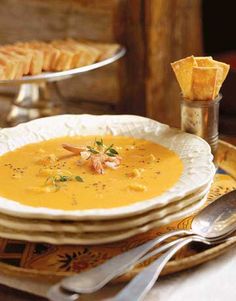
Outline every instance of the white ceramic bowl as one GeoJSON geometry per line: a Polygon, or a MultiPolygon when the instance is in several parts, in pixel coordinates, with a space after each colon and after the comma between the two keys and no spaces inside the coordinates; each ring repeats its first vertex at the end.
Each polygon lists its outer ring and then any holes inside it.
{"type": "Polygon", "coordinates": [[[11,239],[21,240],[33,242],[40,242],[54,244],[77,244],[86,245],[110,243],[126,239],[135,235],[139,234],[144,233],[154,228],[169,224],[174,221],[176,221],[184,217],[192,214],[199,209],[204,205],[207,199],[207,194],[202,199],[198,200],[191,205],[186,207],[180,211],[174,213],[166,216],[162,219],[154,220],[142,226],[124,230],[111,232],[82,233],[78,233],[58,232],[26,232],[14,230],[3,227],[0,226],[0,237],[11,239]]]}
{"type": "Polygon", "coordinates": [[[33,231],[42,232],[56,232],[80,233],[111,232],[134,228],[139,227],[152,221],[162,219],[168,215],[174,213],[180,212],[190,205],[195,204],[205,196],[209,191],[211,185],[209,184],[203,189],[201,189],[195,193],[188,196],[176,202],[171,203],[170,205],[149,211],[141,214],[126,218],[109,220],[95,221],[67,221],[30,219],[9,216],[9,215],[0,214],[0,226],[15,230],[19,230],[23,232],[35,232],[33,231]]]}

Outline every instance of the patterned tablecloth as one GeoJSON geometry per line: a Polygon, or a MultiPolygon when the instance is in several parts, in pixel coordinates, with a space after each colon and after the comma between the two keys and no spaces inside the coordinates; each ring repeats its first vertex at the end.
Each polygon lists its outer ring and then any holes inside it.
{"type": "MultiPolygon", "coordinates": [[[[235,248],[214,260],[190,270],[161,278],[144,301],[181,301],[185,300],[198,301],[224,301],[222,300],[232,301],[236,301],[236,294],[235,285],[236,273],[235,269],[236,265],[236,248],[235,248]]],[[[17,292],[0,286],[0,300],[9,301],[38,301],[47,300],[35,296],[31,296],[21,292],[17,292]]],[[[7,277],[0,273],[0,282],[15,285],[22,286],[33,289],[44,295],[48,287],[46,283],[44,285],[40,284],[25,283],[19,282],[19,278],[7,277]]],[[[108,287],[102,290],[100,294],[81,299],[84,301],[99,301],[117,292],[122,286],[122,285],[108,287]]]]}

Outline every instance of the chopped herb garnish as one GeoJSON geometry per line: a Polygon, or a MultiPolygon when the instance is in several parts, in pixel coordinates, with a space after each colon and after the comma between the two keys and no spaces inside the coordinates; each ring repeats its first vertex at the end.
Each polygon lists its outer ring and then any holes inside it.
{"type": "Polygon", "coordinates": [[[115,157],[115,154],[109,153],[105,153],[110,157],[115,157]]]}
{"type": "Polygon", "coordinates": [[[95,144],[97,144],[97,146],[102,147],[104,146],[103,141],[103,139],[99,140],[101,141],[95,140],[95,144]]]}
{"type": "Polygon", "coordinates": [[[114,145],[115,144],[111,144],[110,146],[105,149],[104,153],[110,152],[109,151],[114,145]]]}
{"type": "Polygon", "coordinates": [[[93,154],[99,154],[99,152],[90,146],[87,146],[88,151],[92,153],[93,154]]]}
{"type": "Polygon", "coordinates": [[[113,147],[113,144],[111,144],[105,151],[104,153],[111,157],[114,157],[119,154],[118,153],[113,147]]]}
{"type": "Polygon", "coordinates": [[[75,180],[79,182],[84,182],[84,180],[79,176],[75,176],[75,180]]]}
{"type": "Polygon", "coordinates": [[[59,176],[59,177],[58,181],[63,182],[70,181],[71,179],[71,177],[67,176],[59,176]]]}
{"type": "Polygon", "coordinates": [[[118,153],[115,149],[111,148],[110,151],[110,153],[114,154],[118,154],[118,153]]]}
{"type": "Polygon", "coordinates": [[[72,177],[72,176],[59,175],[57,176],[52,176],[47,178],[45,182],[46,185],[50,184],[54,186],[57,192],[61,187],[62,186],[58,183],[63,182],[71,181],[75,180],[79,182],[84,182],[82,178],[79,176],[72,177]]]}
{"type": "Polygon", "coordinates": [[[118,153],[113,147],[114,145],[112,144],[108,147],[106,149],[103,140],[104,139],[98,140],[96,140],[95,138],[94,147],[88,146],[87,147],[88,151],[93,154],[98,154],[102,152],[105,154],[106,154],[111,157],[114,157],[119,154],[118,153]],[[105,150],[103,149],[105,148],[105,150]]]}

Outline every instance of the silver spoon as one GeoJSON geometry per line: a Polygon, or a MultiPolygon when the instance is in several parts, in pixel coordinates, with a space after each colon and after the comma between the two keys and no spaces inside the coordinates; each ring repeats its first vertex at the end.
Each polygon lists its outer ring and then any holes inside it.
{"type": "Polygon", "coordinates": [[[92,293],[98,290],[107,284],[112,279],[122,274],[131,267],[151,249],[161,242],[168,238],[179,235],[198,235],[213,241],[224,235],[228,235],[236,229],[236,190],[222,196],[199,212],[195,217],[193,221],[191,230],[183,230],[173,231],[156,238],[144,244],[119,255],[114,257],[103,264],[90,270],[74,276],[68,277],[62,280],[61,285],[65,290],[78,293],[92,293]]]}

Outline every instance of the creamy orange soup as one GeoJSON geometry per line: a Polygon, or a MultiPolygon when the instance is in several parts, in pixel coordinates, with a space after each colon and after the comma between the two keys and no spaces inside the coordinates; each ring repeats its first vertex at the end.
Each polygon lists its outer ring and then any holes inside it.
{"type": "Polygon", "coordinates": [[[128,205],[160,195],[175,184],[180,177],[183,170],[183,165],[179,157],[173,152],[162,146],[149,141],[120,136],[103,136],[103,144],[107,146],[113,144],[112,148],[116,150],[122,159],[120,165],[115,169],[104,166],[105,174],[99,174],[92,168],[90,160],[82,159],[79,154],[75,155],[62,148],[62,143],[66,143],[77,145],[93,146],[94,141],[101,138],[92,136],[82,137],[64,137],[27,145],[16,150],[5,154],[0,157],[1,178],[0,193],[1,196],[29,206],[71,210],[98,208],[111,208],[128,205]]]}

